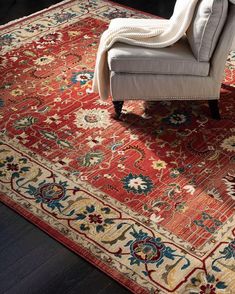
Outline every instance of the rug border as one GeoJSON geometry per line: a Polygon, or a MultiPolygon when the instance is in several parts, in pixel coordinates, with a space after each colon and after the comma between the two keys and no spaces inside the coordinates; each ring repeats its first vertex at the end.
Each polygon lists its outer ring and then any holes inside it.
{"type": "MultiPolygon", "coordinates": [[[[19,18],[8,22],[2,25],[0,25],[0,29],[5,29],[10,26],[18,23],[24,21],[33,17],[49,11],[52,9],[58,8],[59,7],[63,5],[68,3],[78,1],[76,0],[65,0],[58,3],[51,5],[48,7],[31,14],[19,18]]],[[[141,14],[152,16],[155,18],[162,18],[151,13],[145,12],[138,9],[115,2],[111,0],[101,0],[104,2],[111,3],[117,6],[135,11],[136,12],[143,13],[141,14]]]]}
{"type": "Polygon", "coordinates": [[[110,200],[107,193],[94,186],[86,180],[77,179],[72,173],[68,172],[64,169],[55,165],[51,166],[54,163],[50,161],[48,165],[48,160],[43,156],[31,150],[25,146],[20,143],[20,148],[14,144],[19,144],[19,142],[13,138],[8,137],[6,134],[0,134],[0,140],[5,144],[14,149],[15,151],[23,153],[29,158],[35,162],[40,165],[42,164],[46,166],[47,168],[60,175],[75,183],[79,184],[84,190],[91,192],[90,188],[92,189],[92,193],[99,193],[99,197],[97,197],[103,201],[106,201],[109,205],[117,207],[117,209],[123,211],[124,208],[125,213],[136,221],[141,223],[144,219],[149,220],[150,224],[143,223],[143,226],[150,229],[155,230],[163,237],[173,242],[177,242],[178,246],[182,249],[186,250],[188,253],[196,258],[201,258],[207,254],[207,252],[202,255],[203,256],[198,256],[190,251],[190,250],[181,244],[186,244],[191,247],[192,245],[186,241],[173,234],[174,239],[172,239],[172,233],[165,228],[163,233],[160,225],[153,222],[147,216],[141,215],[141,219],[139,214],[134,210],[126,205],[126,204],[121,202],[114,198],[111,198],[114,200],[110,200]],[[165,232],[168,232],[168,236],[165,232]]]}

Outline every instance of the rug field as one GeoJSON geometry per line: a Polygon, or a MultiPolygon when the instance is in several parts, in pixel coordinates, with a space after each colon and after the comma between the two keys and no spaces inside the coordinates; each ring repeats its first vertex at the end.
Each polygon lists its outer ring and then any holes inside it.
{"type": "Polygon", "coordinates": [[[141,101],[125,102],[121,121],[114,120],[111,99],[102,102],[96,94],[90,92],[100,35],[107,27],[112,18],[121,17],[148,18],[152,16],[107,1],[89,0],[66,1],[41,12],[1,27],[0,44],[0,200],[72,250],[82,256],[122,284],[134,293],[208,293],[212,294],[235,293],[235,224],[234,220],[235,174],[235,50],[228,57],[221,92],[220,108],[221,120],[212,120],[206,101],[196,102],[153,102],[145,104],[141,101]]]}

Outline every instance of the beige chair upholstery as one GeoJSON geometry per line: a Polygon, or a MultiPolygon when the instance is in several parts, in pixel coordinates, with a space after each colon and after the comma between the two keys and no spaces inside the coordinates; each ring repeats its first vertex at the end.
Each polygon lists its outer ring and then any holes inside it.
{"type": "Polygon", "coordinates": [[[235,29],[235,5],[227,0],[199,0],[198,8],[196,12],[186,36],[174,45],[166,48],[158,49],[153,49],[134,46],[121,43],[115,43],[108,53],[108,63],[110,71],[110,77],[111,93],[117,117],[120,116],[123,103],[126,100],[147,100],[151,101],[162,100],[208,100],[213,118],[219,119],[218,102],[225,64],[233,40],[235,29]],[[198,31],[205,34],[197,34],[195,28],[197,24],[198,21],[198,31]],[[211,14],[203,13],[203,8],[205,12],[210,11],[211,14]],[[200,14],[205,20],[200,19],[200,14]],[[208,9],[208,4],[211,5],[208,9]],[[214,37],[211,38],[212,33],[214,37]]]}

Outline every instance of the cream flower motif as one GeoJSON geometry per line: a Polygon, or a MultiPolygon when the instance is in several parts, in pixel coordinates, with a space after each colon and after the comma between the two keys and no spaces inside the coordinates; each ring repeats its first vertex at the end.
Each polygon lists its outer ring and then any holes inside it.
{"type": "Polygon", "coordinates": [[[111,179],[112,177],[112,175],[110,174],[104,174],[104,178],[111,179]]]}
{"type": "Polygon", "coordinates": [[[70,30],[72,31],[68,31],[68,35],[72,37],[75,37],[81,35],[82,32],[78,30],[79,31],[74,31],[70,30]]]}
{"type": "Polygon", "coordinates": [[[140,137],[136,134],[130,134],[130,140],[138,140],[139,138],[140,137]]]}
{"type": "Polygon", "coordinates": [[[28,135],[24,132],[23,132],[18,136],[23,139],[29,138],[28,137],[28,135]]]}
{"type": "Polygon", "coordinates": [[[93,165],[91,166],[98,164],[100,162],[100,158],[99,157],[95,157],[95,156],[91,158],[90,161],[90,165],[93,165]]]}
{"type": "Polygon", "coordinates": [[[25,144],[30,141],[26,138],[28,138],[28,135],[24,132],[22,133],[18,136],[18,140],[19,138],[20,140],[23,144],[25,144]]]}
{"type": "Polygon", "coordinates": [[[62,98],[61,100],[61,97],[56,97],[55,99],[54,97],[54,102],[61,102],[62,98]]]}
{"type": "MultiPolygon", "coordinates": [[[[95,101],[95,105],[107,106],[109,103],[106,101],[99,99],[95,101]]],[[[92,94],[92,91],[91,92],[92,94]]]]}
{"type": "Polygon", "coordinates": [[[44,44],[54,44],[58,42],[59,41],[61,41],[63,36],[62,33],[58,32],[50,32],[49,34],[45,35],[39,39],[36,43],[41,44],[39,45],[44,44]]]}
{"type": "Polygon", "coordinates": [[[186,190],[186,192],[191,194],[192,196],[194,194],[195,190],[195,188],[191,185],[186,185],[182,188],[185,190],[186,190]]]}
{"type": "Polygon", "coordinates": [[[159,170],[167,168],[166,167],[167,163],[165,161],[161,160],[156,160],[158,161],[153,161],[152,164],[153,169],[159,170]]]}
{"type": "Polygon", "coordinates": [[[187,119],[185,115],[183,114],[175,114],[175,115],[170,117],[169,119],[171,123],[176,124],[181,124],[187,121],[185,120],[187,119]]]}
{"type": "Polygon", "coordinates": [[[77,110],[75,124],[80,128],[86,129],[101,128],[105,129],[107,127],[111,125],[109,112],[105,109],[93,108],[95,109],[80,109],[78,112],[77,110]]]}
{"type": "Polygon", "coordinates": [[[122,150],[119,150],[118,153],[120,155],[124,155],[126,153],[122,150]]]}
{"type": "Polygon", "coordinates": [[[104,157],[104,155],[102,151],[96,150],[98,151],[91,151],[79,157],[78,160],[81,166],[89,167],[94,166],[99,164],[103,161],[104,157]]]}
{"type": "Polygon", "coordinates": [[[38,119],[32,116],[25,116],[27,117],[22,117],[17,120],[14,121],[14,128],[19,130],[21,129],[25,129],[31,126],[36,123],[37,123],[38,119]]]}
{"type": "Polygon", "coordinates": [[[5,67],[7,66],[7,59],[3,59],[3,57],[0,61],[0,66],[5,67]]]}
{"type": "Polygon", "coordinates": [[[150,220],[156,223],[159,223],[163,220],[165,219],[163,218],[159,215],[156,215],[154,212],[152,215],[151,213],[150,220]]]}
{"type": "Polygon", "coordinates": [[[23,90],[18,88],[19,89],[15,89],[11,91],[11,95],[14,96],[19,96],[23,95],[24,91],[23,90]]]}
{"type": "Polygon", "coordinates": [[[144,190],[147,188],[146,182],[140,177],[135,177],[137,178],[130,179],[129,183],[128,184],[129,187],[132,188],[136,189],[136,191],[139,187],[144,190]]]}
{"type": "Polygon", "coordinates": [[[128,192],[141,195],[143,194],[146,195],[151,192],[154,186],[154,184],[150,178],[141,174],[138,175],[136,174],[129,173],[128,175],[124,177],[121,181],[124,183],[123,188],[128,192]]]}
{"type": "Polygon", "coordinates": [[[224,139],[220,146],[225,150],[231,152],[235,152],[235,137],[234,135],[229,137],[225,139],[224,139]]]}
{"type": "Polygon", "coordinates": [[[125,113],[129,113],[133,111],[134,109],[134,107],[132,106],[125,106],[125,108],[123,108],[122,112],[125,113]]]}
{"type": "Polygon", "coordinates": [[[84,85],[85,84],[93,78],[93,73],[87,72],[81,72],[79,73],[74,73],[71,80],[72,80],[73,84],[74,83],[80,82],[81,85],[84,85]]]}
{"type": "Polygon", "coordinates": [[[118,164],[118,168],[122,170],[126,169],[124,168],[126,167],[122,164],[118,164]]]}
{"type": "Polygon", "coordinates": [[[39,66],[44,65],[51,63],[53,61],[54,61],[55,58],[53,56],[49,55],[45,55],[43,56],[42,56],[36,59],[34,62],[36,65],[41,65],[39,66]]]}
{"type": "Polygon", "coordinates": [[[57,164],[62,166],[67,165],[73,160],[67,157],[62,158],[58,157],[56,157],[53,161],[57,163],[57,164]]]}
{"type": "Polygon", "coordinates": [[[59,120],[60,118],[61,117],[56,114],[55,114],[52,116],[47,117],[47,119],[43,121],[49,124],[53,123],[58,124],[62,122],[59,120]]]}
{"type": "Polygon", "coordinates": [[[87,138],[88,143],[87,141],[87,145],[91,148],[92,148],[98,145],[101,145],[104,139],[105,138],[103,138],[99,136],[94,137],[90,136],[87,138]]]}

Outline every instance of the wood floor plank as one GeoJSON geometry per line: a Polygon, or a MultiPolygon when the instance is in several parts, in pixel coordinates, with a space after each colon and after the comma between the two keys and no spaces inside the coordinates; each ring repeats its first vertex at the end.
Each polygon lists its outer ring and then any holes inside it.
{"type": "Polygon", "coordinates": [[[39,266],[34,268],[22,279],[15,285],[7,290],[6,293],[18,294],[25,293],[52,293],[56,288],[56,293],[68,293],[69,289],[76,283],[86,278],[88,275],[96,269],[91,266],[87,266],[86,262],[79,259],[69,251],[64,249],[60,250],[57,250],[56,254],[52,256],[39,266]]]}
{"type": "MultiPolygon", "coordinates": [[[[107,287],[110,283],[112,283],[112,286],[115,282],[113,281],[111,282],[109,276],[103,275],[103,273],[97,270],[95,271],[94,271],[88,276],[84,279],[75,284],[69,291],[68,293],[71,294],[75,294],[79,293],[79,289],[86,289],[87,293],[98,294],[96,293],[100,290],[98,289],[103,289],[107,287]]],[[[125,294],[126,292],[125,293],[126,290],[119,285],[118,284],[119,292],[117,293],[121,294],[125,294]]]]}
{"type": "MultiPolygon", "coordinates": [[[[109,283],[111,284],[106,285],[108,286],[100,290],[97,294],[111,294],[109,293],[116,294],[120,294],[120,288],[119,284],[109,283]]],[[[130,291],[128,289],[124,288],[122,290],[122,294],[130,294],[130,291]]]]}

